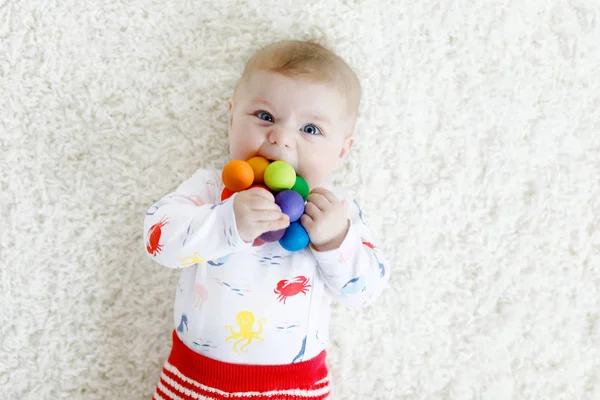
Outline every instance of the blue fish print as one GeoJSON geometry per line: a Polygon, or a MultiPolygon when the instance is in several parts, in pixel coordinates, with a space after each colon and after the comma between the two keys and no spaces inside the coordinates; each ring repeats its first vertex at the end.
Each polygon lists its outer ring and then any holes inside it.
{"type": "Polygon", "coordinates": [[[232,239],[233,235],[232,229],[230,226],[228,231],[227,226],[227,225],[223,217],[222,219],[222,231],[226,239],[229,246],[235,248],[236,246],[232,239]]]}
{"type": "Polygon", "coordinates": [[[384,277],[385,275],[385,265],[379,261],[379,260],[376,254],[374,252],[374,255],[378,264],[380,272],[380,277],[384,277]]]}
{"type": "Polygon", "coordinates": [[[363,219],[363,214],[361,209],[356,201],[357,200],[353,200],[354,204],[355,204],[359,211],[359,215],[360,219],[361,220],[364,225],[365,223],[363,219]]]}
{"type": "Polygon", "coordinates": [[[155,213],[159,208],[168,203],[165,201],[161,200],[159,201],[150,207],[151,208],[147,211],[146,215],[150,216],[155,214],[155,213]]]}
{"type": "Polygon", "coordinates": [[[252,255],[259,258],[258,262],[262,265],[281,265],[283,260],[285,260],[291,257],[291,255],[283,255],[285,256],[271,254],[270,252],[268,256],[263,256],[259,254],[255,253],[252,255]]]}
{"type": "Polygon", "coordinates": [[[208,261],[208,265],[217,267],[220,266],[224,265],[228,260],[230,258],[231,254],[228,254],[228,255],[221,257],[215,260],[208,261]]]}
{"type": "Polygon", "coordinates": [[[190,235],[194,233],[195,229],[192,228],[192,225],[194,221],[192,220],[188,226],[187,230],[184,237],[182,241],[182,246],[185,246],[187,240],[190,235]]]}
{"type": "Polygon", "coordinates": [[[215,278],[215,281],[220,285],[228,288],[233,292],[239,296],[244,296],[244,292],[249,293],[253,292],[252,291],[252,290],[246,288],[242,289],[236,287],[228,283],[215,278]]]}
{"type": "Polygon", "coordinates": [[[193,346],[204,352],[207,352],[211,350],[209,349],[216,349],[217,347],[210,341],[204,341],[204,339],[200,338],[192,342],[193,346]]]}
{"type": "Polygon", "coordinates": [[[366,285],[364,276],[360,276],[352,279],[345,284],[342,288],[340,292],[341,296],[346,296],[358,293],[366,289],[366,285]]]}
{"type": "Polygon", "coordinates": [[[297,328],[301,325],[297,324],[293,324],[289,325],[285,324],[286,325],[281,325],[276,327],[277,331],[280,332],[288,333],[292,331],[293,328],[297,328]]]}
{"type": "Polygon", "coordinates": [[[306,345],[306,343],[307,337],[305,336],[302,342],[302,345],[300,351],[297,356],[293,359],[292,364],[296,362],[297,361],[302,361],[303,356],[304,356],[306,345]]]}
{"type": "Polygon", "coordinates": [[[178,327],[177,328],[177,332],[181,335],[183,335],[188,329],[188,319],[186,314],[184,312],[181,317],[181,321],[178,327]]]}

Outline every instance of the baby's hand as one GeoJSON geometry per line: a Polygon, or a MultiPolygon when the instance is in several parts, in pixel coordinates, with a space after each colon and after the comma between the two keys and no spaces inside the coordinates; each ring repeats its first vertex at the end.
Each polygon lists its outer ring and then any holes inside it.
{"type": "Polygon", "coordinates": [[[322,187],[319,187],[312,190],[307,198],[307,203],[305,207],[305,214],[300,218],[301,223],[306,230],[313,246],[318,251],[325,251],[339,248],[346,236],[350,225],[346,214],[347,210],[347,203],[339,201],[332,192],[322,187]]]}
{"type": "Polygon", "coordinates": [[[252,241],[257,237],[266,232],[284,229],[289,226],[289,218],[286,214],[282,213],[280,207],[275,203],[273,195],[265,189],[259,188],[252,188],[236,194],[233,205],[237,227],[240,237],[246,242],[252,241]]]}

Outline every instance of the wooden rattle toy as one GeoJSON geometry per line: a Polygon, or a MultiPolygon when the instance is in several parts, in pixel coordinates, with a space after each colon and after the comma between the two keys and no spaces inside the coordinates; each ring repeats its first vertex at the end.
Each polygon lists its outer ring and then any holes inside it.
{"type": "Polygon", "coordinates": [[[304,211],[306,199],[310,191],[308,184],[303,178],[297,175],[294,169],[290,164],[283,161],[275,161],[271,162],[262,156],[254,156],[247,161],[239,160],[230,161],[222,170],[222,179],[225,186],[220,196],[222,201],[230,197],[235,193],[255,187],[259,187],[269,191],[275,196],[275,202],[284,214],[288,215],[290,222],[288,228],[282,230],[266,232],[261,235],[255,240],[253,245],[261,245],[265,243],[278,241],[283,248],[291,252],[302,250],[309,244],[309,237],[306,231],[299,221],[304,211]]]}

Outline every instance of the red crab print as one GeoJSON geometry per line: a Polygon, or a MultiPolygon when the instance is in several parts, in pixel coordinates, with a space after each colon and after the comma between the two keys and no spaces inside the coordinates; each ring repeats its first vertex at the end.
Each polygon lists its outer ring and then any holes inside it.
{"type": "Polygon", "coordinates": [[[159,222],[151,226],[148,232],[146,244],[146,248],[149,254],[155,256],[162,251],[162,246],[159,242],[161,237],[162,232],[162,228],[167,222],[166,216],[163,216],[159,222]]]}
{"type": "Polygon", "coordinates": [[[303,276],[296,276],[290,281],[286,280],[282,280],[278,282],[277,287],[274,291],[274,293],[279,295],[277,299],[285,304],[288,297],[296,295],[300,293],[306,294],[311,285],[307,283],[309,283],[309,279],[303,276]]]}

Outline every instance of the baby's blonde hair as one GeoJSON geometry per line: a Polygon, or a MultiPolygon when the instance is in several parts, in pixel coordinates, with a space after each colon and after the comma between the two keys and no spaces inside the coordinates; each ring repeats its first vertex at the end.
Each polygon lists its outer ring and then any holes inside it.
{"type": "Polygon", "coordinates": [[[256,70],[265,70],[282,74],[291,77],[302,77],[314,82],[334,84],[346,98],[349,111],[355,116],[357,115],[362,92],[359,80],[354,72],[343,59],[321,45],[313,42],[294,40],[286,40],[270,44],[258,50],[249,60],[246,65],[242,76],[235,89],[234,97],[241,84],[256,70]]]}

